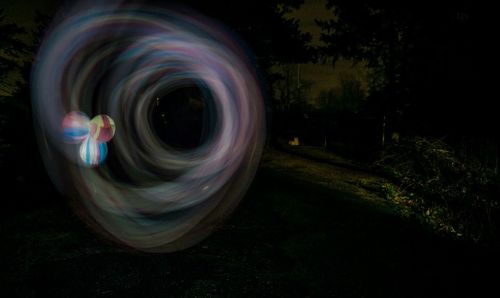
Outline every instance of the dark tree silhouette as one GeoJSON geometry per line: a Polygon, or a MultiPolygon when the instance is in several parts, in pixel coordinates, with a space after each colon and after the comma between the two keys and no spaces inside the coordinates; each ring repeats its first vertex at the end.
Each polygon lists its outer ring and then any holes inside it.
{"type": "MultiPolygon", "coordinates": [[[[264,80],[267,98],[270,99],[268,109],[276,113],[269,113],[268,122],[271,140],[275,141],[276,134],[281,131],[288,121],[278,113],[279,99],[272,98],[274,91],[286,86],[288,78],[285,73],[279,71],[280,68],[287,67],[286,64],[295,63],[303,63],[314,60],[316,51],[310,44],[311,35],[300,31],[298,20],[286,17],[286,13],[298,8],[303,4],[304,0],[270,0],[240,1],[232,9],[228,9],[228,2],[223,0],[206,1],[202,0],[190,0],[182,3],[193,7],[202,13],[221,21],[238,34],[254,53],[256,64],[264,80]]],[[[300,90],[294,89],[294,100],[298,99],[300,93],[306,91],[305,84],[300,90]]],[[[288,100],[293,100],[289,95],[288,100]]]]}
{"type": "Polygon", "coordinates": [[[310,34],[300,32],[298,20],[284,17],[286,13],[295,8],[299,8],[303,4],[303,0],[271,0],[241,1],[232,9],[228,9],[228,2],[223,0],[206,1],[200,0],[190,0],[182,2],[193,7],[203,13],[223,22],[241,36],[255,54],[260,67],[265,70],[274,63],[279,62],[305,62],[310,60],[313,55],[313,50],[309,45],[311,38],[310,34]]]}
{"type": "Polygon", "coordinates": [[[372,110],[378,110],[379,115],[386,115],[393,126],[413,132],[441,136],[449,134],[479,134],[493,127],[492,122],[487,120],[493,118],[491,95],[488,84],[490,78],[487,71],[487,65],[494,56],[488,51],[493,41],[489,31],[494,27],[487,23],[494,19],[486,15],[488,9],[475,3],[465,3],[461,1],[438,3],[422,1],[391,2],[387,1],[356,0],[328,0],[327,8],[334,12],[335,19],[318,21],[323,30],[322,40],[328,45],[322,49],[324,54],[336,60],[341,56],[359,61],[365,61],[372,70],[371,89],[372,110]]]}
{"type": "Polygon", "coordinates": [[[7,77],[13,72],[20,69],[21,65],[19,61],[26,52],[26,45],[19,39],[19,35],[25,33],[25,30],[15,24],[6,22],[6,18],[3,9],[0,9],[0,91],[10,95],[11,91],[7,82],[7,77]]]}
{"type": "MultiPolygon", "coordinates": [[[[0,116],[2,122],[0,126],[1,145],[0,152],[0,166],[2,170],[2,181],[21,196],[30,198],[32,193],[42,187],[49,187],[48,178],[44,173],[42,163],[39,156],[32,122],[30,88],[29,84],[32,64],[35,55],[42,38],[43,34],[49,23],[49,17],[37,12],[35,18],[36,28],[30,32],[32,44],[24,43],[15,36],[27,31],[13,24],[8,24],[1,26],[11,31],[1,30],[2,42],[10,45],[7,49],[11,56],[5,56],[6,63],[1,65],[6,68],[6,72],[0,73],[6,75],[14,72],[18,74],[20,79],[8,86],[10,95],[3,97],[0,106],[0,116]]],[[[35,202],[29,201],[24,202],[35,206],[44,202],[39,200],[35,202]]],[[[18,207],[20,202],[12,201],[6,206],[18,207]]]]}

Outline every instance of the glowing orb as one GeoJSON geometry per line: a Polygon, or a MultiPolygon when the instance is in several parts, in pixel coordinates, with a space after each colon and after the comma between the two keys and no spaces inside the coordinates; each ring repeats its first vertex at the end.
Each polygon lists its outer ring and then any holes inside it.
{"type": "Polygon", "coordinates": [[[79,151],[81,160],[83,161],[86,166],[96,166],[102,163],[105,159],[107,155],[108,151],[106,143],[101,143],[97,142],[91,138],[87,138],[80,146],[80,150],[79,151]]]}
{"type": "Polygon", "coordinates": [[[83,140],[88,137],[89,133],[89,128],[90,120],[88,116],[83,113],[78,111],[74,111],[67,114],[63,119],[62,124],[63,134],[66,141],[72,143],[77,143],[83,140]]]}
{"type": "Polygon", "coordinates": [[[90,122],[90,137],[94,140],[98,142],[107,142],[111,140],[114,135],[115,131],[115,124],[112,118],[106,115],[96,115],[90,122]]]}

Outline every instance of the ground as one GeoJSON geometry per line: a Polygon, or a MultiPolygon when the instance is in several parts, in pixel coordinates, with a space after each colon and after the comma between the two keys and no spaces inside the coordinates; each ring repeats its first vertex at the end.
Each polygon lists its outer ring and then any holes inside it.
{"type": "Polygon", "coordinates": [[[184,251],[168,254],[146,254],[124,250],[99,238],[75,217],[65,204],[59,203],[23,210],[4,216],[0,222],[0,297],[95,297],[133,296],[144,297],[409,297],[496,297],[488,290],[495,290],[496,272],[499,264],[497,254],[484,248],[437,236],[422,226],[397,216],[389,205],[366,187],[383,179],[373,174],[338,162],[324,163],[269,149],[265,154],[255,180],[245,198],[228,222],[202,243],[184,251]]]}

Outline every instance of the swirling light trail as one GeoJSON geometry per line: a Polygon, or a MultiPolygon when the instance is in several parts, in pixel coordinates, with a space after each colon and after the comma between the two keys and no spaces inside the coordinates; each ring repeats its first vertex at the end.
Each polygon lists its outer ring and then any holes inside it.
{"type": "Polygon", "coordinates": [[[256,74],[245,50],[234,36],[217,23],[187,10],[179,11],[140,6],[104,6],[100,5],[67,15],[52,28],[42,44],[32,74],[33,111],[41,153],[51,178],[61,191],[73,197],[79,213],[103,233],[120,242],[144,251],[165,252],[186,248],[205,238],[234,208],[244,194],[254,176],[263,146],[265,123],[263,101],[256,74]],[[187,150],[177,150],[159,139],[150,118],[157,94],[166,94],[187,84],[207,91],[211,131],[201,146],[187,150]],[[80,111],[92,117],[99,114],[109,115],[115,122],[115,136],[108,144],[108,160],[98,167],[91,168],[82,166],[78,153],[79,147],[65,141],[61,125],[64,116],[73,111],[80,111]]]}

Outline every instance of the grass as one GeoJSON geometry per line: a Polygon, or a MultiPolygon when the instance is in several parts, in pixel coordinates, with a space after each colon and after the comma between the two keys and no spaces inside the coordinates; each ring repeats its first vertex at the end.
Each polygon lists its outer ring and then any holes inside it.
{"type": "Polygon", "coordinates": [[[412,222],[399,217],[376,195],[367,190],[364,184],[376,183],[381,178],[362,172],[316,162],[271,150],[265,154],[257,176],[245,199],[230,219],[208,239],[190,249],[170,254],[148,254],[128,252],[98,238],[79,221],[65,205],[57,203],[4,217],[0,223],[0,295],[7,297],[84,297],[89,296],[112,297],[118,296],[163,297],[427,297],[481,297],[490,290],[496,290],[493,285],[497,277],[487,271],[498,267],[496,253],[448,239],[440,238],[412,222]]]}

